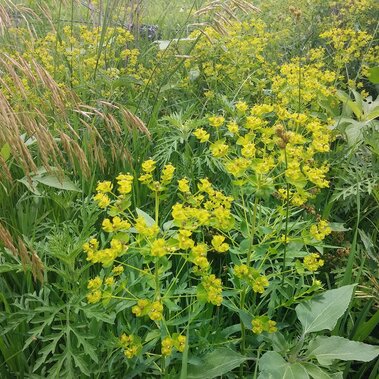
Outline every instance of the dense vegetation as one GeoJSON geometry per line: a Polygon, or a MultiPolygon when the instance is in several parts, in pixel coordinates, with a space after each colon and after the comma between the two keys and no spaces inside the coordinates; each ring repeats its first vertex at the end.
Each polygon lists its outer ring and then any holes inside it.
{"type": "Polygon", "coordinates": [[[379,374],[379,284],[378,280],[379,218],[379,52],[378,37],[379,3],[374,0],[268,0],[264,1],[226,0],[215,1],[195,0],[87,0],[2,0],[0,7],[0,378],[8,378],[292,378],[377,378],[379,374]]]}

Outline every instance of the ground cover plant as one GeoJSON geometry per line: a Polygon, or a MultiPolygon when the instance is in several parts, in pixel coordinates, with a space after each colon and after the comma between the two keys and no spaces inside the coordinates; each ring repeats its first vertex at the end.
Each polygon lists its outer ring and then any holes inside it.
{"type": "Polygon", "coordinates": [[[0,4],[0,372],[1,378],[365,378],[374,379],[379,375],[378,244],[379,216],[379,61],[378,32],[379,6],[375,0],[298,1],[192,0],[169,1],[71,0],[6,0],[0,4]]]}

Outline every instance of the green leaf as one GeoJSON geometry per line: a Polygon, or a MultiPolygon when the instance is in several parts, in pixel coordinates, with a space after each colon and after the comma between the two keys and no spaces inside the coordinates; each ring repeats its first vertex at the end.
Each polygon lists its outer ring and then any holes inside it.
{"type": "Polygon", "coordinates": [[[373,67],[368,70],[368,76],[367,76],[369,80],[370,81],[374,84],[379,84],[379,66],[375,66],[377,67],[373,67]]]}
{"type": "Polygon", "coordinates": [[[145,212],[138,208],[136,208],[137,215],[143,218],[145,221],[148,227],[150,227],[155,224],[155,220],[149,215],[145,212]]]}
{"type": "Polygon", "coordinates": [[[295,309],[298,317],[303,327],[304,334],[315,332],[327,329],[329,330],[333,330],[338,320],[345,312],[350,302],[355,285],[356,284],[345,286],[336,289],[327,291],[320,295],[314,297],[313,299],[297,305],[295,309]]]}
{"type": "Polygon", "coordinates": [[[285,360],[279,353],[271,351],[272,352],[266,352],[259,360],[259,365],[260,373],[257,379],[309,379],[309,376],[305,368],[299,363],[290,363],[285,360]]]}
{"type": "Polygon", "coordinates": [[[353,337],[354,340],[362,341],[368,337],[372,332],[379,324],[379,310],[377,310],[373,316],[367,321],[360,325],[353,337]]]}
{"type": "Polygon", "coordinates": [[[349,361],[353,360],[365,362],[371,361],[379,355],[379,346],[375,346],[355,341],[351,341],[345,338],[337,336],[325,337],[327,336],[319,336],[310,343],[308,351],[308,356],[312,359],[314,356],[321,365],[332,365],[334,360],[338,360],[349,361]]]}
{"type": "Polygon", "coordinates": [[[331,379],[331,376],[323,370],[318,366],[312,363],[307,362],[303,362],[302,364],[303,366],[307,371],[311,378],[316,379],[331,379]]]}
{"type": "Polygon", "coordinates": [[[249,358],[246,357],[230,349],[226,348],[219,348],[209,353],[202,357],[203,364],[199,365],[188,365],[188,374],[187,379],[209,379],[217,377],[224,375],[237,367],[242,363],[249,358]]]}
{"type": "Polygon", "coordinates": [[[37,176],[39,175],[32,177],[32,180],[45,185],[51,187],[63,190],[73,191],[77,192],[81,192],[81,191],[70,179],[65,176],[61,178],[56,177],[58,176],[52,175],[37,176]]]}

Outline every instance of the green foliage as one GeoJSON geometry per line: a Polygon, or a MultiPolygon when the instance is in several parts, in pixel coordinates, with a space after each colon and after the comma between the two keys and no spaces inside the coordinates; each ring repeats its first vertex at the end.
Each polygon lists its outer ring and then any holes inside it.
{"type": "Polygon", "coordinates": [[[378,303],[379,167],[378,26],[379,8],[376,0],[296,1],[279,0],[255,1],[260,13],[249,2],[225,0],[138,1],[6,0],[0,7],[0,378],[23,378],[248,378],[375,379],[379,373],[377,328],[379,323],[378,303]],[[92,202],[97,183],[105,190],[122,171],[135,179],[123,179],[123,194],[113,189],[97,194],[95,199],[107,209],[107,215],[92,202]],[[153,42],[137,29],[142,24],[159,25],[153,42]]]}

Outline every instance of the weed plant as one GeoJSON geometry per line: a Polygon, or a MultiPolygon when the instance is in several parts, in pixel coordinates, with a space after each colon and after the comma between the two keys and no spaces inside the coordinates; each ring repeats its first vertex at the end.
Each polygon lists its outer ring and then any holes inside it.
{"type": "Polygon", "coordinates": [[[0,6],[0,372],[1,378],[261,378],[376,378],[379,373],[378,349],[378,266],[379,194],[378,5],[374,0],[299,1],[187,0],[176,1],[62,0],[5,0],[0,6]],[[144,34],[142,25],[157,25],[154,42],[144,34]]]}

